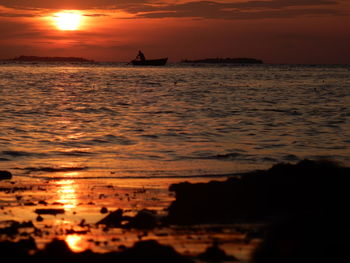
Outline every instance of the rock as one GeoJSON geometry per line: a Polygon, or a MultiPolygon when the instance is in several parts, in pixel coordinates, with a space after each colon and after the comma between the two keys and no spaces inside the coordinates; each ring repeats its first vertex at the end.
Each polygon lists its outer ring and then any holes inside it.
{"type": "MultiPolygon", "coordinates": [[[[51,242],[47,244],[43,250],[40,250],[36,252],[33,256],[29,257],[27,261],[30,262],[42,263],[47,262],[55,262],[53,263],[64,262],[71,263],[76,262],[77,254],[71,251],[67,244],[64,240],[60,240],[56,238],[51,241],[51,242]]],[[[94,262],[92,261],[86,261],[89,262],[94,262]]]]}
{"type": "Polygon", "coordinates": [[[35,212],[36,213],[40,215],[43,214],[48,214],[52,215],[63,214],[65,213],[65,210],[63,209],[36,209],[35,212]]]}
{"type": "Polygon", "coordinates": [[[307,214],[298,215],[281,218],[271,223],[267,230],[262,242],[258,246],[253,253],[251,263],[278,263],[282,262],[287,263],[293,263],[298,262],[302,263],[317,262],[343,262],[344,258],[348,258],[348,248],[350,231],[349,222],[349,217],[339,217],[335,215],[330,215],[323,217],[307,214]]]}
{"type": "Polygon", "coordinates": [[[131,218],[130,217],[129,224],[128,223],[127,226],[132,228],[139,229],[152,229],[156,227],[157,225],[157,221],[155,212],[147,209],[142,209],[144,210],[139,211],[135,217],[131,218]]]}
{"type": "Polygon", "coordinates": [[[4,259],[9,260],[15,262],[25,262],[28,260],[29,256],[29,250],[35,249],[36,247],[35,243],[33,239],[34,238],[30,238],[26,240],[21,240],[17,242],[3,241],[0,242],[0,249],[1,257],[4,259]]]}
{"type": "Polygon", "coordinates": [[[142,262],[163,263],[186,263],[193,262],[188,259],[184,257],[174,250],[171,246],[161,245],[157,241],[153,240],[149,240],[145,241],[136,242],[133,247],[127,249],[120,253],[120,262],[142,262]]]}
{"type": "Polygon", "coordinates": [[[123,212],[122,208],[117,210],[109,213],[107,216],[96,223],[97,225],[102,224],[107,226],[108,227],[132,228],[139,229],[152,229],[156,227],[157,225],[156,213],[155,212],[150,210],[144,209],[138,212],[135,217],[123,216],[123,212]]]}
{"type": "Polygon", "coordinates": [[[24,228],[35,228],[32,222],[33,221],[23,222],[22,223],[15,221],[7,221],[10,223],[9,226],[2,228],[0,228],[0,235],[6,235],[12,237],[14,237],[19,234],[19,229],[24,228]]]}
{"type": "Polygon", "coordinates": [[[122,209],[118,209],[118,210],[111,212],[105,217],[96,223],[97,225],[102,224],[107,226],[108,227],[121,227],[122,222],[124,219],[123,215],[123,211],[122,209]]]}
{"type": "Polygon", "coordinates": [[[101,214],[105,214],[108,213],[108,209],[106,207],[102,207],[100,211],[101,214]]]}
{"type": "Polygon", "coordinates": [[[90,263],[101,262],[144,263],[148,262],[157,263],[192,263],[192,261],[176,252],[171,246],[161,245],[157,241],[153,240],[144,241],[135,243],[133,247],[129,248],[123,247],[120,252],[98,253],[88,250],[78,253],[73,252],[64,240],[54,239],[46,245],[44,249],[38,250],[32,240],[16,242],[18,243],[8,241],[0,242],[0,252],[6,259],[17,260],[22,260],[18,262],[26,262],[47,263],[45,262],[59,263],[63,262],[70,263],[90,263]],[[31,250],[35,250],[30,253],[28,252],[31,250]]]}
{"type": "Polygon", "coordinates": [[[348,206],[346,200],[350,200],[350,192],[347,188],[350,184],[350,168],[340,166],[331,162],[303,160],[296,164],[278,164],[267,170],[253,172],[235,175],[223,182],[215,181],[194,184],[188,183],[182,183],[171,185],[169,190],[175,192],[176,198],[169,207],[166,223],[182,225],[215,223],[220,224],[247,222],[268,222],[272,219],[277,217],[305,212],[322,215],[336,213],[345,213],[344,207],[348,206]]]}
{"type": "Polygon", "coordinates": [[[0,171],[0,180],[2,180],[11,179],[12,177],[12,176],[11,172],[7,171],[0,171]]]}
{"type": "Polygon", "coordinates": [[[231,261],[238,261],[238,259],[236,257],[228,255],[223,250],[219,248],[217,243],[214,243],[212,246],[207,248],[206,251],[198,255],[198,258],[203,261],[212,262],[231,261]]]}

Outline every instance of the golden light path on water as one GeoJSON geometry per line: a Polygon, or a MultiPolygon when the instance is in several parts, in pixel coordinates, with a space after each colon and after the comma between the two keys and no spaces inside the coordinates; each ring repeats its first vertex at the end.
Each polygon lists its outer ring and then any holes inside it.
{"type": "Polygon", "coordinates": [[[77,252],[82,252],[82,251],[86,250],[87,246],[86,245],[86,241],[84,241],[84,237],[80,235],[76,234],[71,234],[73,235],[67,235],[65,239],[65,240],[67,244],[70,248],[73,251],[79,253],[77,252]]]}
{"type": "MultiPolygon", "coordinates": [[[[70,180],[65,180],[57,181],[56,183],[59,187],[57,191],[58,197],[59,197],[57,201],[58,203],[62,203],[64,209],[67,210],[71,210],[74,208],[76,208],[78,203],[76,189],[78,186],[75,182],[74,180],[68,179],[70,180]]],[[[80,173],[76,172],[65,173],[66,176],[74,177],[72,176],[76,176],[80,173]]]]}
{"type": "MultiPolygon", "coordinates": [[[[79,202],[78,197],[79,184],[75,182],[75,180],[70,179],[64,180],[60,180],[54,183],[58,186],[57,191],[57,198],[56,202],[62,204],[63,208],[64,208],[65,212],[69,212],[76,208],[77,208],[79,202]]],[[[87,244],[85,239],[82,235],[74,234],[67,234],[64,239],[72,251],[77,252],[81,252],[87,249],[87,244]]],[[[64,220],[62,219],[56,219],[56,224],[69,225],[74,224],[68,219],[64,220]]],[[[74,177],[79,176],[79,172],[68,172],[64,174],[64,177],[68,177],[70,178],[74,177]]]]}

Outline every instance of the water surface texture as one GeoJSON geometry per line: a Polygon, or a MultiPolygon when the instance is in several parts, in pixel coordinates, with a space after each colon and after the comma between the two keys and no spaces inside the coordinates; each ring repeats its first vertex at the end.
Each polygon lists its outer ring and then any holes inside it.
{"type": "Polygon", "coordinates": [[[126,178],[191,177],[209,175],[217,175],[268,167],[277,162],[295,162],[303,158],[330,159],[348,164],[350,160],[350,91],[350,68],[346,66],[298,66],[276,65],[241,66],[206,66],[172,65],[165,67],[136,68],[126,65],[100,65],[79,66],[69,65],[0,65],[0,169],[33,177],[67,177],[126,178]]]}

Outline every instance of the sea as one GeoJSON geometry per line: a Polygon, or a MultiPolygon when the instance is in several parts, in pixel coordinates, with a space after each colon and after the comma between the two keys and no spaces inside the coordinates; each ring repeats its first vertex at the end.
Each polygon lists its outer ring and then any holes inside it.
{"type": "Polygon", "coordinates": [[[303,159],[330,160],[346,165],[350,164],[350,65],[230,65],[173,63],[163,67],[135,67],[126,63],[102,63],[88,64],[2,63],[0,67],[0,170],[10,171],[13,175],[47,179],[51,178],[96,179],[110,178],[127,179],[140,178],[152,180],[178,178],[182,180],[201,178],[225,177],[239,173],[259,169],[266,169],[277,163],[295,163],[303,159]]]}

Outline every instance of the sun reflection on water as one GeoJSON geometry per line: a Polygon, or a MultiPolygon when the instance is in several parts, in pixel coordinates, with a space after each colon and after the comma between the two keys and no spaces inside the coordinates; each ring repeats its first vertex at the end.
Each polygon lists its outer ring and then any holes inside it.
{"type": "MultiPolygon", "coordinates": [[[[77,197],[77,190],[78,184],[76,184],[74,180],[68,179],[70,180],[61,180],[56,182],[57,186],[58,186],[57,193],[58,197],[56,201],[59,203],[63,204],[63,208],[66,210],[70,210],[77,207],[78,202],[77,197]]],[[[67,173],[64,175],[69,176],[73,176],[78,173],[74,172],[71,172],[73,173],[67,173]]]]}
{"type": "Polygon", "coordinates": [[[83,236],[75,234],[71,235],[67,235],[65,238],[65,240],[67,244],[72,251],[77,253],[80,252],[81,252],[87,249],[87,244],[84,240],[83,236]]]}

